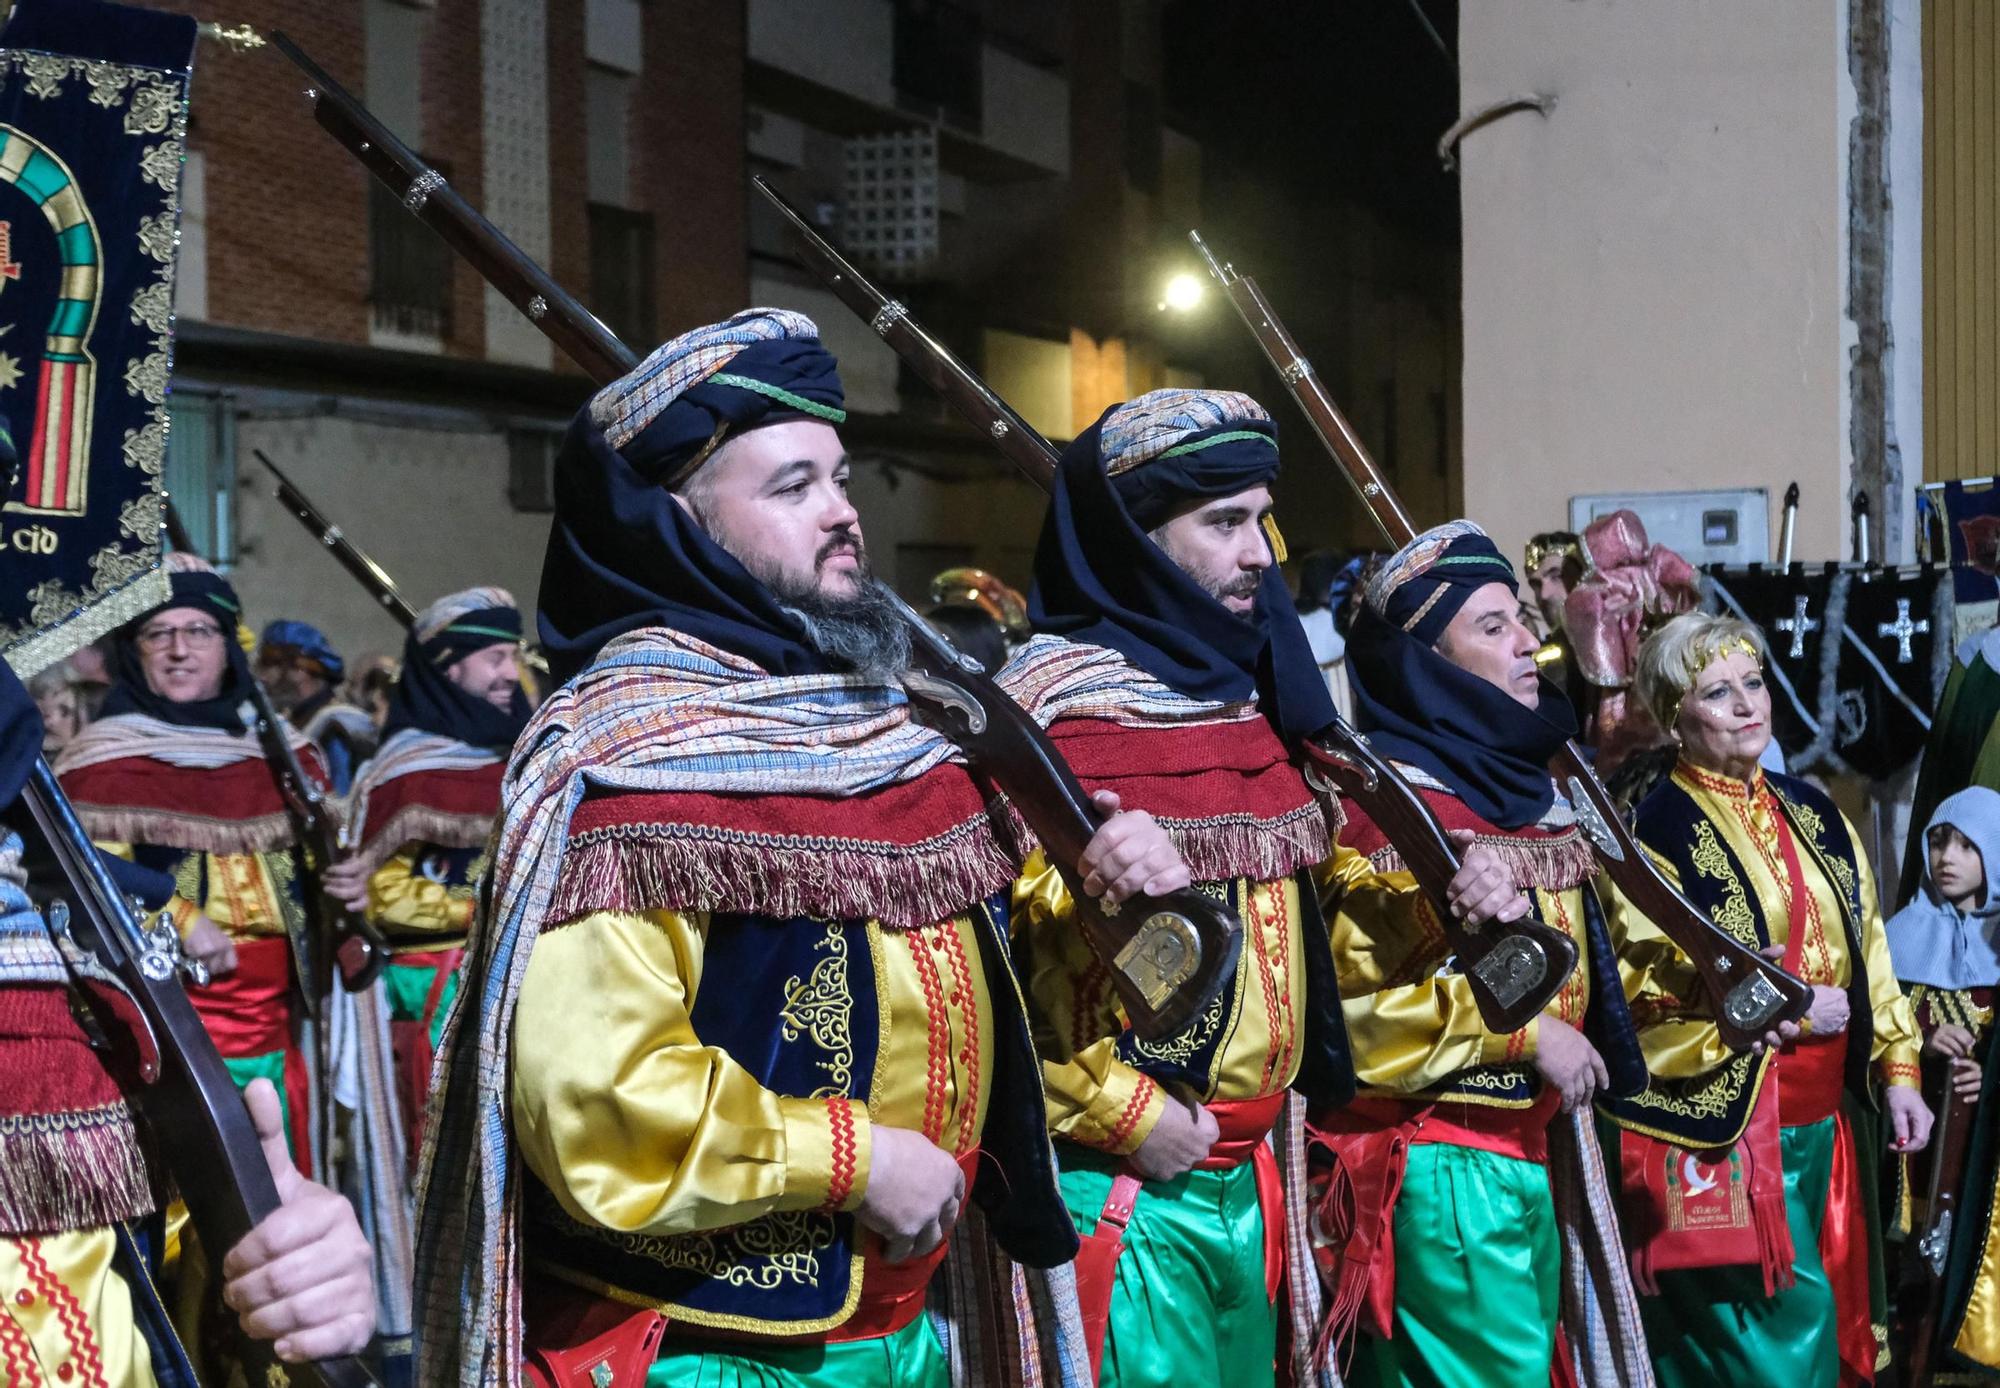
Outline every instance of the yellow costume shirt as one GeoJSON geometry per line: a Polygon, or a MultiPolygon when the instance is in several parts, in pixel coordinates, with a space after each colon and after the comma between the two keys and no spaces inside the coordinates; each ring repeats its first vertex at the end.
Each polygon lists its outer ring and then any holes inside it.
{"type": "MultiPolygon", "coordinates": [[[[1687,1078],[1714,1070],[1734,1059],[1708,1015],[1692,962],[1660,931],[1619,897],[1610,903],[1624,940],[1620,960],[1649,1071],[1664,1078],[1687,1078]]],[[[1778,802],[1760,770],[1749,784],[1695,768],[1683,761],[1672,774],[1675,785],[1688,794],[1748,876],[1742,889],[1754,894],[1773,944],[1786,945],[1791,935],[1791,885],[1777,835],[1778,802]]],[[[1864,854],[1856,853],[1857,892],[1865,913],[1858,926],[1865,959],[1873,1027],[1870,1058],[1884,1083],[1917,1088],[1921,1039],[1914,1014],[1897,981],[1887,945],[1873,875],[1864,854]]],[[[1846,892],[1820,869],[1816,857],[1800,843],[1799,864],[1809,895],[1805,910],[1807,934],[1800,947],[1799,976],[1807,983],[1845,989],[1853,980],[1853,964],[1845,927],[1846,892]]],[[[1652,855],[1664,874],[1679,885],[1673,866],[1658,854],[1652,855]]],[[[1842,825],[1853,844],[1861,841],[1843,816],[1842,825]]],[[[1750,911],[1732,901],[1724,911],[1750,911]]]]}
{"type": "MultiPolygon", "coordinates": [[[[525,1161],[570,1216],[609,1230],[676,1236],[745,1223],[774,1211],[825,1209],[836,1183],[828,1099],[774,1094],[725,1051],[696,1035],[690,1014],[700,989],[710,920],[706,912],[598,912],[544,932],[535,941],[513,1021],[512,1124],[525,1161]]],[[[978,1145],[995,1062],[993,1017],[974,924],[963,917],[906,931],[865,924],[877,976],[880,1046],[866,1104],[849,1099],[856,1145],[853,1182],[839,1208],[853,1210],[866,1192],[874,1124],[914,1130],[956,1157],[978,1145]]],[[[809,980],[798,980],[799,1007],[769,1019],[773,1027],[811,1028],[809,980]]],[[[853,936],[829,926],[829,938],[853,936]]]]}
{"type": "MultiPolygon", "coordinates": [[[[1050,1133],[1120,1156],[1136,1150],[1156,1126],[1167,1096],[1152,1079],[1115,1055],[1116,1039],[1127,1025],[1107,972],[1075,925],[1075,904],[1059,874],[1039,850],[1029,859],[1013,893],[1013,930],[1028,940],[1032,972],[1025,985],[1033,1001],[1050,1133]]],[[[1301,906],[1295,881],[1285,878],[1209,885],[1212,890],[1226,889],[1244,927],[1244,944],[1227,1005],[1210,1014],[1224,1029],[1209,1092],[1195,1096],[1204,1101],[1248,1101],[1284,1091],[1294,1080],[1302,1053],[1302,1021],[1297,1010],[1306,995],[1301,906]]]]}

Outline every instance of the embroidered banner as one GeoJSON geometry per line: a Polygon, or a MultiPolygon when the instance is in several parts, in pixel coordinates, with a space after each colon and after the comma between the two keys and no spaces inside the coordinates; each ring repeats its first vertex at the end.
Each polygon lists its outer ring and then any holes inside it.
{"type": "Polygon", "coordinates": [[[25,677],[164,599],[162,466],[167,436],[174,280],[188,80],[195,35],[194,20],[92,0],[20,0],[0,37],[0,409],[19,458],[0,516],[0,545],[7,581],[0,585],[0,653],[25,677]]]}

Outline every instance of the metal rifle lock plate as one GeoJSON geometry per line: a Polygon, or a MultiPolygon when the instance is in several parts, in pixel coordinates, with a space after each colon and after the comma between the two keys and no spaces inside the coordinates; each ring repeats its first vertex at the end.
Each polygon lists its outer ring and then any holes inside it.
{"type": "Polygon", "coordinates": [[[1178,911],[1160,910],[1148,915],[1114,959],[1114,966],[1135,986],[1151,1008],[1160,1008],[1171,998],[1178,987],[1194,975],[1202,959],[1202,946],[1192,922],[1178,911]]]}
{"type": "Polygon", "coordinates": [[[1488,989],[1503,1009],[1511,1009],[1540,985],[1549,968],[1549,959],[1542,945],[1534,939],[1519,935],[1504,935],[1473,965],[1471,971],[1488,989]]]}
{"type": "Polygon", "coordinates": [[[1753,1031],[1766,1027],[1783,1004],[1784,999],[1777,989],[1762,972],[1754,972],[1729,990],[1723,999],[1723,1012],[1732,1025],[1747,1031],[1753,1031]]]}

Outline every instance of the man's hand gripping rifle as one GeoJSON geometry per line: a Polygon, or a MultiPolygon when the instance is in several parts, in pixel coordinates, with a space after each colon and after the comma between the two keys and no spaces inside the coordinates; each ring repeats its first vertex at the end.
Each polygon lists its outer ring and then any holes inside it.
{"type": "MultiPolygon", "coordinates": [[[[1558,754],[1550,769],[1568,795],[1605,870],[1628,899],[1692,959],[1710,997],[1721,1036],[1730,1047],[1744,1050],[1781,1023],[1802,1018],[1811,1006],[1811,988],[1723,931],[1669,884],[1629,832],[1610,797],[1573,741],[1558,754]]],[[[1326,448],[1338,461],[1389,544],[1400,547],[1418,533],[1410,516],[1253,280],[1217,260],[1197,233],[1189,236],[1273,367],[1277,371],[1326,448]]]]}

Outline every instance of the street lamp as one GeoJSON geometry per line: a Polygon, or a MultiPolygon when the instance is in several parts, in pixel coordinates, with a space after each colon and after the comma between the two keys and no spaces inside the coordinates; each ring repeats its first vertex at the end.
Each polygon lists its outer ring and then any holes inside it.
{"type": "Polygon", "coordinates": [[[1199,306],[1204,296],[1204,285],[1198,277],[1190,273],[1182,272],[1172,276],[1165,285],[1163,298],[1158,305],[1159,311],[1190,312],[1199,306]]]}

